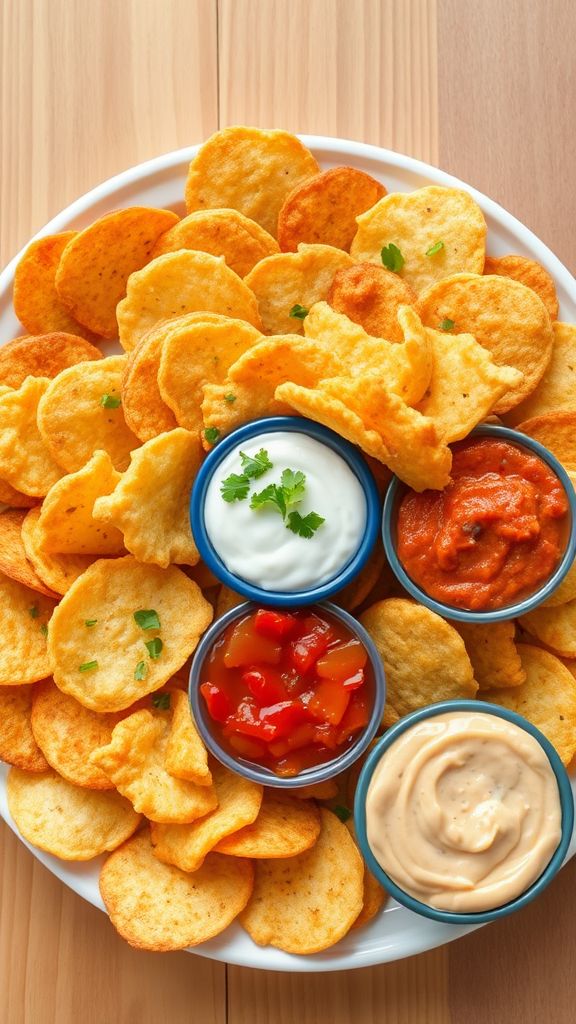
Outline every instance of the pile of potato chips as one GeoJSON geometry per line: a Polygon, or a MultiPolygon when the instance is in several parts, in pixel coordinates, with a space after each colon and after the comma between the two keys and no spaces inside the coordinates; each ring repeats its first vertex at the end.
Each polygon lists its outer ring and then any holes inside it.
{"type": "MultiPolygon", "coordinates": [[[[493,413],[541,441],[576,475],[576,326],[559,323],[555,284],[542,266],[521,256],[486,257],[486,226],[480,208],[467,192],[435,186],[389,195],[381,183],[351,166],[321,171],[311,153],[288,132],[236,127],[216,133],[189,165],[185,215],[141,207],[111,212],[83,230],[45,237],[29,246],[16,271],[13,306],[27,333],[0,348],[0,716],[0,757],[9,764],[8,795],[11,815],[26,840],[63,859],[83,861],[106,853],[99,885],[112,922],[130,944],[165,951],[195,945],[219,933],[237,916],[255,942],[306,955],[326,948],[379,912],[385,894],[363,865],[349,820],[359,767],[329,783],[285,793],[248,782],[207,756],[185,694],[190,658],[212,619],[240,601],[201,565],[187,516],[190,491],[205,452],[233,428],[265,414],[298,413],[331,427],[365,451],[383,493],[392,471],[417,490],[445,487],[450,478],[451,444],[493,413]],[[117,337],[124,354],[102,355],[100,341],[117,337]]],[[[380,651],[388,680],[383,729],[414,709],[445,698],[483,697],[519,711],[547,733],[567,765],[576,753],[576,569],[544,605],[515,624],[453,625],[405,596],[378,547],[369,565],[336,599],[359,616],[380,651]]]]}

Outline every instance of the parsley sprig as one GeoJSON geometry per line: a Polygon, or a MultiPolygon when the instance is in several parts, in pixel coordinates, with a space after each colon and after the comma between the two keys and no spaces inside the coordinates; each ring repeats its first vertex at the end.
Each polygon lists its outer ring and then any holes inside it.
{"type": "MultiPolygon", "coordinates": [[[[294,507],[302,501],[305,495],[306,476],[302,471],[285,468],[281,474],[280,483],[271,483],[258,492],[253,492],[250,499],[250,508],[256,511],[267,508],[274,510],[280,514],[287,528],[297,535],[309,539],[325,521],[318,513],[312,512],[303,517],[294,507]]],[[[274,467],[267,451],[261,448],[253,457],[240,451],[242,473],[233,473],[223,480],[220,487],[223,500],[229,503],[247,499],[252,480],[258,479],[274,467]]]]}
{"type": "Polygon", "coordinates": [[[384,266],[389,270],[398,274],[403,268],[405,261],[400,248],[393,243],[389,243],[389,246],[384,246],[381,250],[381,259],[384,266]]]}
{"type": "Polygon", "coordinates": [[[253,456],[250,456],[243,452],[239,452],[243,472],[239,474],[235,473],[230,474],[221,484],[221,493],[224,500],[229,503],[239,500],[243,500],[247,497],[252,479],[257,479],[273,467],[266,450],[262,449],[253,456]]]}

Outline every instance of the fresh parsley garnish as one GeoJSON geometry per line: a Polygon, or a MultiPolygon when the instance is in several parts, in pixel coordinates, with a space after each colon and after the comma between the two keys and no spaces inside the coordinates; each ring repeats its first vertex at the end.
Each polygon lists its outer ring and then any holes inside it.
{"type": "Polygon", "coordinates": [[[101,396],[100,405],[106,408],[114,409],[118,408],[121,404],[121,398],[113,395],[106,393],[101,396]]]}
{"type": "Polygon", "coordinates": [[[405,261],[400,249],[394,243],[390,243],[388,246],[384,246],[381,251],[381,259],[384,266],[389,270],[398,274],[402,269],[405,261]]]}
{"type": "Polygon", "coordinates": [[[253,494],[250,503],[250,509],[258,510],[268,506],[274,508],[285,518],[286,512],[286,505],[285,498],[282,487],[276,484],[271,484],[259,492],[253,494]]]}
{"type": "Polygon", "coordinates": [[[163,648],[163,641],[158,637],[144,643],[149,653],[151,659],[155,660],[159,658],[163,648]]]}
{"type": "Polygon", "coordinates": [[[350,809],[342,805],[335,805],[332,809],[336,815],[342,822],[346,822],[350,818],[352,813],[350,809]]]}
{"type": "Polygon", "coordinates": [[[86,620],[85,621],[85,626],[89,628],[94,626],[99,621],[96,619],[88,619],[86,620]]]}
{"type": "Polygon", "coordinates": [[[300,320],[304,320],[308,314],[309,310],[301,305],[296,303],[291,309],[289,313],[289,317],[298,319],[300,320]]]}
{"type": "Polygon", "coordinates": [[[162,693],[152,695],[152,703],[153,707],[162,710],[169,710],[171,701],[171,694],[166,692],[162,693]]]}
{"type": "Polygon", "coordinates": [[[448,332],[453,330],[455,326],[455,322],[448,318],[444,318],[440,325],[440,329],[443,331],[448,332]]]}
{"type": "Polygon", "coordinates": [[[236,400],[237,396],[231,393],[230,393],[224,396],[225,403],[226,402],[229,404],[233,404],[236,400]]]}
{"type": "Polygon", "coordinates": [[[42,636],[47,637],[48,633],[48,628],[47,624],[42,624],[40,627],[40,631],[42,635],[42,636]]]}
{"type": "Polygon", "coordinates": [[[37,605],[32,605],[28,610],[29,614],[32,619],[34,619],[38,618],[39,614],[39,609],[37,605]]]}
{"type": "Polygon", "coordinates": [[[86,672],[94,670],[98,668],[98,660],[94,660],[82,664],[78,667],[80,672],[86,672]]]}
{"type": "Polygon", "coordinates": [[[430,247],[426,252],[426,257],[431,257],[435,255],[443,249],[444,249],[444,242],[440,240],[430,247]]]}
{"type": "Polygon", "coordinates": [[[242,500],[246,498],[248,494],[250,486],[250,482],[249,478],[245,473],[239,474],[233,473],[223,480],[220,488],[222,497],[228,504],[238,500],[242,500]]]}
{"type": "Polygon", "coordinates": [[[254,456],[250,456],[241,451],[240,456],[242,469],[245,476],[251,479],[257,479],[267,471],[273,468],[273,465],[269,458],[268,453],[265,449],[261,449],[254,456]]]}
{"type": "Polygon", "coordinates": [[[143,630],[160,629],[160,622],[158,614],[155,610],[148,609],[136,611],[133,616],[135,621],[143,630]]]}
{"type": "Polygon", "coordinates": [[[304,538],[309,539],[313,536],[316,531],[326,520],[315,512],[310,512],[304,517],[296,510],[288,514],[287,528],[296,534],[304,538]]]}
{"type": "Polygon", "coordinates": [[[287,507],[296,504],[304,498],[306,477],[304,473],[300,471],[294,471],[290,469],[286,469],[282,472],[281,479],[281,483],[286,505],[287,507]]]}
{"type": "Polygon", "coordinates": [[[220,435],[219,429],[215,427],[209,427],[204,430],[204,437],[208,443],[213,444],[217,441],[220,435]]]}
{"type": "Polygon", "coordinates": [[[276,510],[282,517],[287,529],[304,538],[311,538],[325,520],[315,512],[310,512],[304,518],[297,510],[289,511],[291,507],[300,503],[304,499],[306,478],[304,472],[286,469],[282,472],[280,485],[272,483],[258,493],[252,495],[250,506],[253,510],[258,510],[268,507],[276,510]]]}
{"type": "Polygon", "coordinates": [[[148,673],[148,666],[145,661],[140,661],[136,666],[134,673],[134,679],[139,681],[145,679],[148,673]]]}

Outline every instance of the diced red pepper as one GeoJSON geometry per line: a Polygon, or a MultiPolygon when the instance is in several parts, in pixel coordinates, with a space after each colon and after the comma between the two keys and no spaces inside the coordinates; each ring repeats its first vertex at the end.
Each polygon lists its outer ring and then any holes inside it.
{"type": "Polygon", "coordinates": [[[200,687],[200,691],[206,702],[208,711],[212,719],[219,722],[224,723],[234,710],[233,704],[229,696],[224,690],[209,682],[203,682],[200,687]]]}
{"type": "Polygon", "coordinates": [[[332,646],[317,660],[316,669],[318,676],[339,681],[344,681],[365,667],[367,660],[367,651],[357,639],[353,639],[345,643],[336,644],[332,646]]]}
{"type": "Polygon", "coordinates": [[[312,615],[307,617],[304,621],[305,632],[292,642],[289,651],[289,657],[292,665],[299,671],[305,673],[310,671],[315,665],[318,659],[328,648],[333,636],[330,624],[312,615]]]}
{"type": "Polygon", "coordinates": [[[367,694],[362,690],[357,690],[351,694],[350,701],[345,713],[340,722],[338,730],[338,743],[343,743],[351,736],[367,725],[370,717],[370,711],[367,694]]]}
{"type": "Polygon", "coordinates": [[[224,663],[227,668],[244,667],[249,667],[257,663],[276,664],[280,662],[282,654],[282,643],[263,636],[255,630],[254,616],[239,621],[234,628],[227,643],[224,656],[224,663]]]}
{"type": "Polygon", "coordinates": [[[268,750],[266,744],[258,740],[248,736],[239,734],[234,734],[229,737],[230,746],[238,753],[242,756],[251,759],[261,760],[266,758],[268,750]]]}
{"type": "Polygon", "coordinates": [[[259,609],[256,613],[254,621],[255,630],[260,634],[271,639],[282,641],[295,633],[299,624],[297,619],[293,615],[278,612],[268,609],[259,609]]]}
{"type": "Polygon", "coordinates": [[[260,710],[251,699],[245,699],[239,704],[235,714],[228,718],[225,731],[229,736],[233,733],[238,733],[268,742],[276,737],[276,728],[261,717],[260,710]]]}
{"type": "Polygon", "coordinates": [[[327,749],[334,750],[338,743],[338,732],[337,727],[328,723],[324,723],[324,724],[316,726],[314,732],[314,743],[318,745],[326,747],[327,749]]]}
{"type": "Polygon", "coordinates": [[[295,728],[310,717],[306,709],[298,701],[285,701],[268,708],[262,708],[260,714],[261,718],[274,729],[274,739],[279,739],[285,736],[289,736],[295,728]]]}
{"type": "Polygon", "coordinates": [[[339,724],[347,708],[350,698],[350,692],[343,687],[341,683],[330,679],[323,679],[318,683],[314,697],[309,701],[308,708],[311,714],[322,721],[335,725],[339,724]]]}
{"type": "Polygon", "coordinates": [[[287,699],[287,693],[282,681],[281,675],[273,668],[263,667],[259,669],[253,668],[242,674],[242,681],[261,707],[272,705],[287,699]]]}

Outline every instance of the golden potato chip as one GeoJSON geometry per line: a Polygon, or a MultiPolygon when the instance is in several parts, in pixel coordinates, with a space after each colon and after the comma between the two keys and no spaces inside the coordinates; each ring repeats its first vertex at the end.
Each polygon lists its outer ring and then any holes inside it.
{"type": "Polygon", "coordinates": [[[16,268],[14,279],[13,301],[15,314],[27,330],[34,335],[41,335],[50,332],[65,332],[94,340],[93,334],[74,320],[56,292],[55,279],[61,256],[68,242],[75,237],[76,232],[71,231],[46,236],[31,243],[16,268]]]}
{"type": "MultiPolygon", "coordinates": [[[[556,607],[570,602],[576,600],[576,559],[568,570],[562,581],[553,592],[540,606],[542,608],[556,607]]],[[[573,474],[569,474],[573,489],[576,483],[576,476],[573,474]]]]}
{"type": "Polygon", "coordinates": [[[495,257],[485,256],[484,275],[498,275],[510,277],[529,287],[537,293],[545,305],[552,320],[557,320],[559,308],[555,284],[551,275],[537,262],[526,257],[518,255],[509,255],[501,257],[495,257]]]}
{"type": "Polygon", "coordinates": [[[333,595],[332,601],[348,611],[352,612],[364,602],[377,582],[384,567],[386,559],[382,543],[378,540],[369,559],[359,573],[344,588],[333,595]]]}
{"type": "MultiPolygon", "coordinates": [[[[363,903],[361,911],[351,927],[352,931],[366,924],[376,916],[384,905],[388,897],[386,892],[368,868],[364,863],[363,892],[363,903]]],[[[352,817],[345,823],[357,846],[358,845],[352,817]]]]}
{"type": "Polygon", "coordinates": [[[70,239],[61,255],[55,278],[55,286],[59,298],[75,319],[96,333],[107,338],[117,338],[116,306],[125,295],[127,282],[130,275],[144,266],[150,260],[157,238],[179,221],[177,215],[171,211],[144,207],[133,207],[114,211],[101,217],[70,239]]]}
{"type": "Polygon", "coordinates": [[[68,554],[48,553],[42,546],[42,539],[38,529],[39,519],[41,512],[41,508],[32,508],[23,519],[21,534],[26,556],[38,576],[51,590],[60,595],[65,594],[73,584],[93,562],[96,556],[81,554],[68,554]]]}
{"type": "Polygon", "coordinates": [[[312,153],[292,134],[278,129],[268,130],[252,127],[234,126],[217,131],[202,145],[190,164],[185,191],[187,213],[202,209],[227,208],[236,209],[259,224],[275,237],[279,212],[288,194],[298,185],[319,172],[320,168],[312,153]]]}
{"type": "Polygon", "coordinates": [[[202,451],[199,439],[181,427],[149,440],[132,454],[130,466],[122,476],[113,492],[96,500],[94,506],[94,519],[116,532],[121,531],[126,548],[140,561],[166,567],[173,562],[194,565],[200,558],[192,535],[189,518],[189,503],[192,486],[201,462],[202,451]]]}
{"type": "Polygon", "coordinates": [[[8,775],[7,796],[10,813],[20,833],[28,842],[64,860],[85,861],[117,847],[132,835],[142,819],[133,809],[129,802],[116,792],[100,792],[75,786],[51,770],[35,775],[12,767],[8,775]]]}
{"type": "Polygon", "coordinates": [[[320,815],[316,804],[311,801],[305,801],[273,791],[266,791],[257,818],[252,823],[221,840],[213,850],[227,855],[260,859],[286,858],[295,856],[311,848],[316,841],[320,832],[320,815]]]}
{"type": "Polygon", "coordinates": [[[0,605],[2,612],[0,619],[0,686],[29,683],[45,678],[51,673],[47,649],[46,636],[46,628],[55,605],[53,600],[0,573],[0,605]]]}
{"type": "Polygon", "coordinates": [[[202,818],[185,825],[168,825],[151,823],[151,835],[154,855],[163,862],[173,864],[185,871],[196,872],[202,865],[205,857],[221,840],[255,821],[259,812],[263,795],[263,787],[236,774],[213,759],[210,764],[218,801],[217,808],[202,818]]]}
{"type": "Polygon", "coordinates": [[[76,581],[61,601],[51,621],[48,642],[55,683],[85,706],[96,711],[115,711],[125,709],[138,698],[159,688],[184,664],[212,619],[212,609],[195,583],[173,565],[163,571],[155,566],[139,564],[131,555],[122,558],[97,561],[76,581]],[[144,643],[161,640],[161,649],[156,643],[152,658],[144,643]],[[94,627],[86,628],[86,621],[96,620],[94,627]],[[158,629],[151,624],[160,621],[158,629]]]}
{"type": "Polygon", "coordinates": [[[121,479],[121,474],[116,471],[107,452],[97,451],[82,468],[62,478],[50,490],[41,507],[37,524],[38,543],[43,550],[56,553],[107,555],[124,553],[123,534],[113,526],[104,526],[92,516],[95,500],[112,492],[121,479]]]}
{"type": "Polygon", "coordinates": [[[321,801],[331,799],[337,795],[338,791],[338,786],[335,780],[331,779],[319,783],[306,785],[289,790],[291,795],[300,799],[305,799],[314,798],[321,801]]]}
{"type": "Polygon", "coordinates": [[[279,246],[275,239],[257,223],[235,209],[210,209],[196,211],[183,219],[159,238],[153,253],[154,258],[165,253],[185,249],[199,250],[217,257],[224,257],[227,265],[242,278],[262,259],[279,251],[279,246]]]}
{"type": "Polygon", "coordinates": [[[121,721],[114,727],[110,743],[91,752],[90,760],[108,776],[119,792],[129,800],[137,811],[146,815],[149,820],[167,823],[180,823],[191,822],[213,811],[219,805],[214,786],[198,786],[191,782],[176,778],[166,771],[165,758],[170,728],[169,718],[161,713],[143,709],[135,712],[121,721]]]}
{"type": "Polygon", "coordinates": [[[219,580],[204,562],[200,561],[194,566],[186,570],[190,577],[196,581],[202,591],[219,586],[219,580]]]}
{"type": "Polygon", "coordinates": [[[221,585],[217,598],[215,611],[218,618],[233,608],[245,602],[246,598],[224,585],[221,585]]]}
{"type": "Polygon", "coordinates": [[[30,685],[0,687],[0,760],[29,772],[42,772],[48,770],[49,766],[34,737],[31,726],[31,714],[34,686],[30,685]]]}
{"type": "Polygon", "coordinates": [[[526,676],[526,681],[519,687],[491,691],[488,697],[491,701],[522,715],[543,732],[555,748],[564,764],[568,765],[576,752],[576,679],[561,661],[551,653],[528,644],[518,644],[518,650],[526,676]]]}
{"type": "Polygon", "coordinates": [[[280,210],[278,218],[278,240],[282,251],[296,251],[300,243],[328,245],[348,251],[357,229],[356,218],[371,207],[386,194],[386,189],[381,183],[364,172],[348,165],[323,171],[298,185],[288,194],[280,210]]]}
{"type": "Polygon", "coordinates": [[[0,479],[0,503],[8,506],[12,508],[30,508],[37,504],[39,499],[23,494],[4,481],[0,479]]]}
{"type": "Polygon", "coordinates": [[[454,627],[431,610],[404,598],[389,598],[374,604],[360,616],[360,621],[371,635],[382,659],[386,675],[387,692],[386,703],[401,717],[416,709],[442,700],[459,698],[470,699],[476,696],[478,685],[474,678],[473,669],[462,638],[454,627]]]}
{"type": "Polygon", "coordinates": [[[57,464],[69,473],[79,470],[98,449],[108,452],[115,469],[122,470],[128,466],[130,452],[138,446],[138,440],[126,424],[120,400],[122,374],[125,363],[125,356],[111,356],[96,362],[80,363],[61,372],[46,388],[38,407],[38,426],[43,440],[57,464]]]}
{"type": "Polygon", "coordinates": [[[18,389],[0,395],[0,477],[15,489],[31,497],[42,497],[62,474],[60,466],[54,459],[37,426],[37,409],[50,384],[47,378],[28,377],[18,389]]]}
{"type": "Polygon", "coordinates": [[[244,280],[256,297],[264,331],[268,334],[302,334],[303,324],[301,317],[291,315],[291,310],[301,307],[307,312],[313,304],[326,299],[335,275],[339,270],[352,265],[351,257],[341,250],[327,245],[312,245],[300,244],[296,253],[282,253],[268,257],[257,264],[244,280]]]}
{"type": "Polygon", "coordinates": [[[240,917],[240,922],[257,945],[271,945],[290,953],[303,954],[316,953],[333,945],[347,933],[362,909],[364,868],[361,856],[346,826],[330,811],[321,808],[321,830],[317,842],[310,850],[285,860],[260,860],[256,862],[253,894],[240,917]]]}
{"type": "Polygon", "coordinates": [[[547,607],[541,606],[519,618],[519,622],[524,630],[551,649],[558,655],[567,658],[576,658],[576,599],[559,606],[547,607]]]}
{"type": "Polygon", "coordinates": [[[171,320],[190,312],[206,311],[246,321],[258,329],[261,328],[257,300],[249,288],[226,264],[223,258],[200,252],[183,249],[158,257],[141,270],[131,275],[128,281],[126,297],[117,305],[117,316],[121,345],[127,351],[133,349],[144,334],[160,321],[171,320]]]}
{"type": "Polygon", "coordinates": [[[398,322],[397,314],[400,306],[414,304],[417,296],[410,287],[398,274],[372,263],[357,263],[336,273],[327,297],[328,304],[335,310],[346,315],[349,319],[358,324],[370,335],[386,339],[393,342],[404,340],[402,330],[398,322]]]}
{"type": "Polygon", "coordinates": [[[513,621],[498,621],[488,624],[469,622],[457,622],[453,624],[464,641],[467,653],[469,657],[480,692],[503,688],[510,688],[519,686],[524,682],[526,677],[515,642],[515,626],[513,621]]]}
{"type": "Polygon", "coordinates": [[[200,869],[191,876],[172,866],[163,864],[153,856],[148,832],[143,830],[108,857],[100,872],[100,891],[112,923],[123,938],[135,948],[159,952],[181,949],[204,942],[223,931],[246,905],[253,888],[253,869],[250,861],[238,858],[233,860],[216,854],[210,855],[200,869]]]}
{"type": "Polygon", "coordinates": [[[482,274],[484,266],[485,254],[486,225],[482,211],[474,199],[467,192],[454,188],[432,185],[410,192],[393,193],[385,196],[369,210],[357,218],[358,229],[349,250],[356,261],[365,261],[387,266],[386,257],[390,260],[392,268],[417,294],[445,277],[464,272],[482,274]],[[394,265],[395,248],[400,253],[394,265]]]}
{"type": "Polygon", "coordinates": [[[166,771],[177,778],[184,779],[201,787],[212,787],[212,775],[208,765],[207,751],[201,738],[191,713],[190,705],[187,694],[181,691],[174,690],[170,695],[171,717],[170,730],[164,760],[166,771]]]}
{"type": "Polygon", "coordinates": [[[552,452],[570,474],[576,474],[576,409],[551,412],[524,421],[517,425],[517,430],[528,435],[538,441],[552,452]]]}
{"type": "Polygon", "coordinates": [[[0,572],[34,590],[47,596],[57,599],[57,593],[50,589],[37,574],[27,558],[22,538],[22,524],[27,512],[23,510],[9,510],[0,513],[0,572]]]}
{"type": "Polygon", "coordinates": [[[102,355],[100,351],[82,337],[62,332],[55,332],[33,337],[24,337],[15,339],[0,347],[0,382],[18,389],[28,376],[40,377],[52,379],[64,369],[79,362],[100,359],[102,355]]]}
{"type": "Polygon", "coordinates": [[[561,410],[576,411],[576,324],[553,323],[554,340],[551,359],[535,391],[518,406],[510,411],[506,417],[506,423],[513,426],[527,420],[561,410]]]}
{"type": "Polygon", "coordinates": [[[173,430],[179,425],[173,413],[163,400],[158,385],[158,375],[161,351],[166,335],[166,328],[164,322],[148,331],[129,354],[123,375],[121,388],[123,412],[127,425],[140,441],[145,442],[162,433],[173,430]]]}
{"type": "Polygon", "coordinates": [[[437,282],[419,296],[417,307],[423,322],[434,329],[441,329],[445,324],[450,335],[463,333],[470,334],[490,352],[495,363],[501,366],[510,366],[522,372],[523,378],[506,392],[492,410],[498,414],[506,412],[517,405],[533,392],[542,377],[551,358],[553,343],[552,325],[547,311],[539,297],[530,289],[510,278],[498,276],[479,276],[467,273],[455,275],[437,282]]]}

